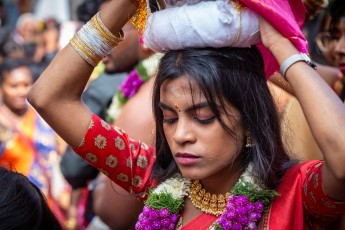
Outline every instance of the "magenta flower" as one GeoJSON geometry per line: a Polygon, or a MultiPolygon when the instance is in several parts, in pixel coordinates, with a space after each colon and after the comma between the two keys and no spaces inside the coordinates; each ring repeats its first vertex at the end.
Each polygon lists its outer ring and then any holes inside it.
{"type": "Polygon", "coordinates": [[[136,69],[130,72],[130,73],[124,81],[119,87],[119,89],[122,93],[123,96],[128,99],[134,96],[144,81],[140,78],[138,71],[136,69]]]}

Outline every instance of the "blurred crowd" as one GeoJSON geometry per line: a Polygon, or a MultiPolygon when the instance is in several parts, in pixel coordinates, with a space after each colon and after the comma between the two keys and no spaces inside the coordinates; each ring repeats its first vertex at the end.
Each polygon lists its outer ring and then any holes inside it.
{"type": "MultiPolygon", "coordinates": [[[[50,63],[61,48],[67,44],[77,30],[95,14],[108,1],[104,0],[92,0],[74,1],[80,3],[73,8],[76,19],[63,21],[53,16],[39,18],[34,10],[38,1],[21,1],[1,0],[0,6],[0,164],[24,174],[44,192],[51,209],[65,229],[131,229],[141,207],[135,200],[107,179],[73,153],[72,149],[42,120],[26,101],[27,93],[32,85],[50,63]],[[120,220],[113,216],[116,212],[113,205],[117,205],[121,212],[132,213],[133,219],[120,220]],[[104,204],[105,200],[109,207],[104,204]]],[[[141,136],[133,131],[132,136],[147,137],[146,142],[152,144],[152,117],[150,109],[149,79],[134,92],[142,97],[133,97],[125,107],[123,101],[119,101],[119,87],[139,64],[144,65],[149,76],[154,74],[155,60],[159,58],[139,42],[138,34],[132,24],[128,23],[124,29],[125,41],[114,50],[95,68],[92,79],[83,96],[84,101],[89,107],[91,111],[112,123],[120,124],[136,114],[134,108],[141,108],[140,119],[151,125],[146,129],[136,129],[146,133],[141,136]],[[120,112],[126,113],[126,118],[122,117],[120,112]],[[151,61],[148,65],[147,60],[151,61]]],[[[340,1],[318,1],[304,0],[307,11],[304,32],[309,41],[310,55],[321,66],[320,73],[344,102],[345,96],[344,84],[345,60],[345,10],[338,16],[335,9],[345,4],[340,1]],[[344,17],[337,25],[329,25],[331,17],[344,17]]],[[[278,106],[284,124],[286,136],[285,141],[287,146],[294,146],[293,153],[306,152],[305,156],[298,156],[303,160],[323,158],[314,141],[297,101],[289,89],[288,83],[284,82],[281,77],[273,76],[269,84],[278,106]]]]}

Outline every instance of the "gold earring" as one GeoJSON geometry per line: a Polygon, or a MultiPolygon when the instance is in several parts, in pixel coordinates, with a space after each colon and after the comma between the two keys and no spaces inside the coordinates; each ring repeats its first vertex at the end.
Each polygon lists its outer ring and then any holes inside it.
{"type": "Polygon", "coordinates": [[[250,148],[254,146],[253,145],[250,132],[248,131],[246,131],[246,142],[245,146],[246,148],[250,148]]]}

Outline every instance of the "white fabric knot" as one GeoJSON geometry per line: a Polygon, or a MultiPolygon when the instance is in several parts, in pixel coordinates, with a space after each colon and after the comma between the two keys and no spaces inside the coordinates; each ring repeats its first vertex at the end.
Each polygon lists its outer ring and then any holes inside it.
{"type": "Polygon", "coordinates": [[[225,47],[229,46],[242,47],[247,47],[261,43],[259,31],[259,20],[257,14],[246,8],[242,9],[241,14],[236,10],[233,5],[225,0],[218,0],[216,1],[204,1],[191,5],[187,4],[177,7],[172,7],[159,11],[155,12],[149,16],[144,34],[144,42],[148,47],[157,52],[163,52],[191,47],[199,48],[206,47],[225,47]]]}

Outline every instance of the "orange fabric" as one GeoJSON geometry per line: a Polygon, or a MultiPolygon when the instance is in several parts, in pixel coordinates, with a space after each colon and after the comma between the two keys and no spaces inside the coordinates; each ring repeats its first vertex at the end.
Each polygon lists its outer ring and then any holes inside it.
{"type": "Polygon", "coordinates": [[[27,176],[29,180],[39,187],[46,197],[49,206],[60,222],[63,223],[65,217],[59,205],[59,200],[63,192],[68,192],[67,188],[67,183],[62,185],[66,181],[60,180],[54,171],[54,165],[58,163],[55,159],[54,155],[57,154],[56,137],[52,129],[44,123],[42,119],[38,116],[35,110],[29,107],[24,116],[18,125],[14,123],[10,116],[7,117],[4,111],[0,111],[0,126],[2,130],[6,130],[11,134],[2,140],[0,152],[0,165],[19,172],[27,176]],[[53,196],[53,191],[56,193],[53,196]],[[55,192],[52,187],[56,190],[55,192]]]}
{"type": "Polygon", "coordinates": [[[35,149],[33,148],[32,141],[35,128],[35,114],[33,110],[29,109],[26,113],[23,119],[17,128],[17,129],[22,131],[22,134],[28,139],[24,141],[23,137],[16,133],[13,139],[8,143],[7,142],[6,148],[2,154],[0,158],[0,164],[13,169],[17,171],[22,173],[27,176],[33,162],[35,154],[35,149]]]}

